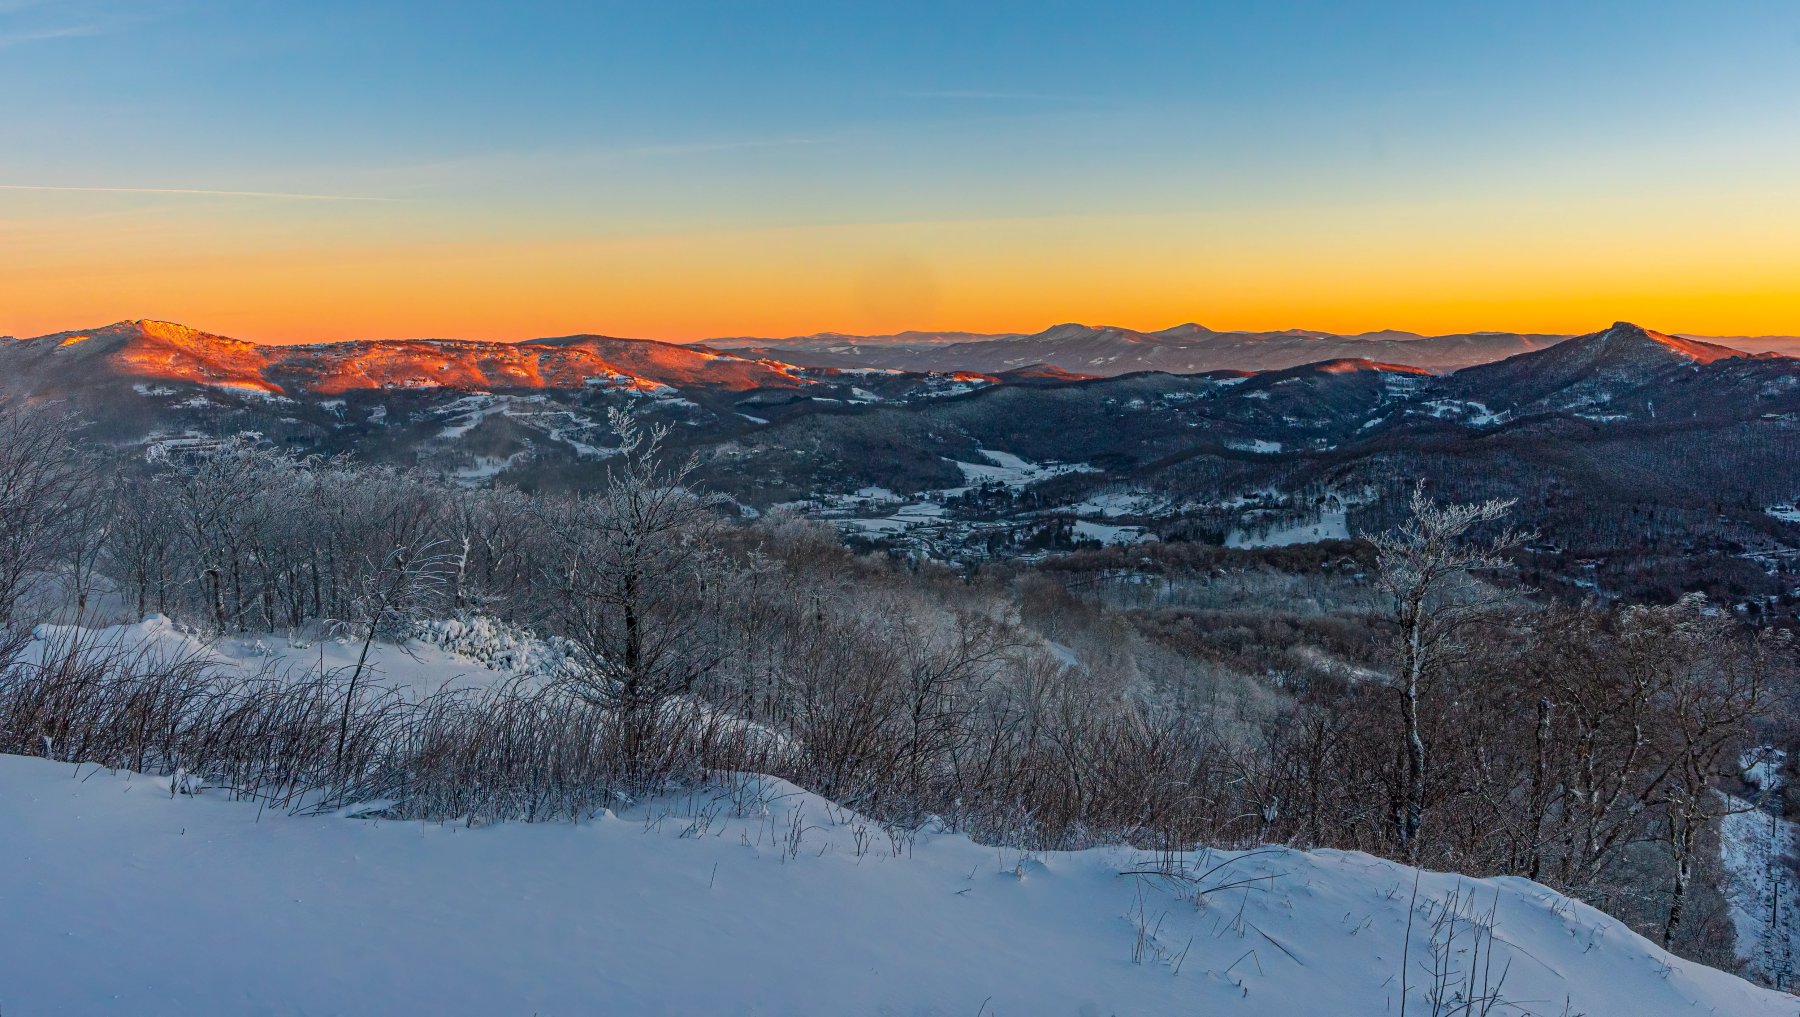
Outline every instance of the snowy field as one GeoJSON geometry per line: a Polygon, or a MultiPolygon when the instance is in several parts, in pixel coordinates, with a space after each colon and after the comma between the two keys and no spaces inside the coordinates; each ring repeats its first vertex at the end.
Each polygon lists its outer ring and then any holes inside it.
{"type": "Polygon", "coordinates": [[[959,835],[922,835],[910,847],[815,797],[772,781],[760,793],[667,799],[581,824],[436,825],[362,818],[290,818],[212,792],[171,798],[168,781],[12,755],[0,759],[0,1013],[22,1015],[402,1014],[557,1015],[943,1015],[947,1017],[1396,1015],[1404,961],[1412,1012],[1427,1013],[1434,939],[1460,975],[1478,964],[1478,932],[1492,928],[1492,968],[1508,1014],[1795,1016],[1800,1003],[1720,972],[1672,958],[1602,914],[1519,879],[1474,881],[1414,872],[1367,856],[1337,852],[1214,854],[1193,862],[1197,884],[1126,873],[1155,866],[1151,855],[1117,849],[1034,856],[975,845],[959,835]],[[1440,920],[1453,897],[1474,920],[1440,920]]]}
{"type": "Polygon", "coordinates": [[[1350,536],[1345,511],[1338,509],[1321,512],[1317,519],[1292,524],[1263,527],[1248,525],[1233,530],[1226,538],[1225,546],[1233,548],[1261,548],[1286,546],[1330,540],[1348,540],[1350,536]]]}
{"type": "MultiPolygon", "coordinates": [[[[951,460],[963,474],[965,483],[971,487],[994,483],[1016,491],[1046,479],[1070,473],[1099,472],[1095,467],[1082,463],[1034,463],[1013,454],[994,450],[978,449],[979,454],[989,462],[980,464],[951,460]]],[[[949,490],[958,493],[968,488],[956,488],[949,490]]]]}

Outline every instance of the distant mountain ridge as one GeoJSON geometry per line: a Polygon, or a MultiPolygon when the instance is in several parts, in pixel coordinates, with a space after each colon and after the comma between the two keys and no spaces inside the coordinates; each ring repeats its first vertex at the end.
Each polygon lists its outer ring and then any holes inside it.
{"type": "Polygon", "coordinates": [[[1067,322],[1033,334],[1005,334],[958,339],[959,333],[906,333],[865,339],[829,334],[768,341],[726,340],[713,343],[805,366],[832,367],[878,367],[916,371],[967,370],[997,372],[1041,365],[1079,374],[1110,376],[1144,371],[1196,373],[1218,370],[1278,370],[1322,361],[1355,359],[1409,365],[1439,374],[1552,346],[1567,336],[1531,333],[1483,332],[1433,336],[1390,330],[1348,336],[1303,329],[1268,331],[1218,331],[1191,322],[1152,332],[1067,322]]]}
{"type": "Polygon", "coordinates": [[[810,389],[825,383],[871,385],[937,377],[959,382],[1052,384],[1148,372],[1184,374],[1370,370],[1457,376],[1451,387],[1507,391],[1505,403],[1522,409],[1560,390],[1617,391],[1634,368],[1663,364],[1669,356],[1701,363],[1749,355],[1725,346],[1620,324],[1585,337],[1480,331],[1431,337],[1391,330],[1348,336],[1301,329],[1262,332],[1216,331],[1192,322],[1153,332],[1067,322],[1030,335],[983,336],[964,332],[908,332],[862,337],[826,333],[763,346],[748,338],[684,344],[585,333],[512,342],[436,339],[360,340],[315,344],[261,345],[169,322],[138,319],[96,328],[0,341],[0,373],[31,388],[67,389],[130,382],[146,385],[188,383],[273,396],[391,390],[576,390],[597,385],[648,392],[705,391],[731,393],[810,389]]]}
{"type": "MultiPolygon", "coordinates": [[[[148,342],[205,344],[213,358],[237,348],[238,367],[218,364],[225,372],[250,371],[266,384],[280,385],[266,374],[284,374],[282,366],[310,363],[312,372],[352,351],[365,360],[380,351],[392,362],[367,380],[371,386],[433,383],[449,361],[486,364],[447,372],[457,385],[505,384],[533,377],[533,357],[545,347],[562,347],[566,371],[551,363],[543,385],[591,366],[630,371],[616,360],[635,361],[655,384],[694,380],[700,361],[666,350],[684,349],[766,367],[997,374],[1026,371],[1041,376],[1102,377],[1146,371],[1201,373],[1218,370],[1268,371],[1333,360],[1361,360],[1410,366],[1441,374],[1551,347],[1572,337],[1563,334],[1484,331],[1431,335],[1393,329],[1347,334],[1300,328],[1272,330],[1217,330],[1191,322],[1153,331],[1065,322],[1035,333],[989,333],[913,330],[867,336],[830,332],[782,338],[726,337],[687,344],[589,334],[514,342],[438,339],[381,339],[293,345],[249,343],[165,322],[137,320],[91,330],[20,339],[0,336],[0,348],[20,343],[30,347],[80,334],[111,336],[136,328],[148,342]],[[267,361],[267,370],[249,368],[249,360],[267,361]],[[656,376],[673,371],[675,381],[656,376]]],[[[1677,334],[1670,337],[1758,352],[1800,355],[1800,336],[1725,337],[1677,334]]],[[[765,373],[745,365],[733,386],[759,387],[765,373]]]]}
{"type": "Polygon", "coordinates": [[[370,340],[321,344],[259,345],[167,322],[139,319],[101,327],[15,340],[0,347],[0,367],[13,377],[34,375],[64,384],[102,384],[110,380],[135,379],[145,383],[185,382],[273,395],[296,393],[334,395],[352,391],[392,389],[575,389],[598,383],[643,390],[700,386],[731,391],[797,387],[805,383],[792,366],[697,346],[595,335],[575,335],[513,343],[458,340],[370,340]]]}

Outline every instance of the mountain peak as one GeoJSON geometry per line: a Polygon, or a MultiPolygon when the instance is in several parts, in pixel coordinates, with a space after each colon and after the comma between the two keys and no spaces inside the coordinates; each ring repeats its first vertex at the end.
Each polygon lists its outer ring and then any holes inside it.
{"type": "Polygon", "coordinates": [[[1607,404],[1638,388],[1711,363],[1748,356],[1729,347],[1675,337],[1620,320],[1607,329],[1575,337],[1558,344],[1497,362],[1457,371],[1458,387],[1496,411],[1590,410],[1594,406],[1607,404]]]}
{"type": "Polygon", "coordinates": [[[1741,351],[1720,345],[1688,339],[1647,329],[1630,322],[1618,321],[1606,330],[1572,339],[1567,344],[1570,350],[1591,351],[1597,355],[1607,346],[1622,346],[1671,354],[1693,363],[1707,363],[1746,355],[1741,351]]]}

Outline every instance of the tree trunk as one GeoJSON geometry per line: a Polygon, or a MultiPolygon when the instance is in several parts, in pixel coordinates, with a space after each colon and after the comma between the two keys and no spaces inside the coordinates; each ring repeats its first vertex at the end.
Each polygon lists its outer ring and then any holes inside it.
{"type": "Polygon", "coordinates": [[[1543,857],[1542,847],[1544,824],[1547,810],[1549,775],[1549,746],[1553,705],[1550,698],[1540,698],[1537,708],[1536,755],[1530,792],[1531,826],[1527,851],[1527,873],[1531,880],[1540,881],[1543,857]]]}
{"type": "Polygon", "coordinates": [[[1400,840],[1408,864],[1417,864],[1419,855],[1418,836],[1421,827],[1425,793],[1426,749],[1422,734],[1420,718],[1420,698],[1424,665],[1422,604],[1423,592],[1421,588],[1408,605],[1402,621],[1405,638],[1403,658],[1404,681],[1402,700],[1402,715],[1406,761],[1405,795],[1400,820],[1400,840]]]}
{"type": "Polygon", "coordinates": [[[1675,855],[1675,875],[1667,919],[1662,936],[1662,944],[1665,949],[1670,949],[1683,916],[1685,900],[1692,876],[1692,852],[1695,835],[1693,823],[1684,818],[1671,840],[1675,855]]]}

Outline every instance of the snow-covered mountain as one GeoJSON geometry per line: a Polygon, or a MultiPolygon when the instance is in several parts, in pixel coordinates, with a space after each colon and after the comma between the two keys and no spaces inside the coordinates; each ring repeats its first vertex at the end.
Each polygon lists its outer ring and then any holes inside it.
{"type": "MultiPolygon", "coordinates": [[[[1601,410],[1636,394],[1653,403],[1659,389],[1678,388],[1706,367],[1767,365],[1770,374],[1792,375],[1795,361],[1772,353],[1753,356],[1732,348],[1652,331],[1628,322],[1618,322],[1607,329],[1568,340],[1552,348],[1500,362],[1472,367],[1457,373],[1446,386],[1465,399],[1477,399],[1496,412],[1510,411],[1515,416],[1533,412],[1601,410]]],[[[1723,401],[1728,396],[1715,388],[1714,395],[1723,401]]]]}
{"type": "Polygon", "coordinates": [[[593,335],[578,335],[513,343],[440,340],[390,340],[292,345],[260,345],[168,322],[133,320],[89,330],[65,332],[14,341],[0,347],[0,369],[11,375],[37,374],[47,384],[98,385],[121,380],[146,384],[187,383],[285,396],[336,395],[356,391],[403,389],[575,389],[602,382],[640,389],[703,387],[737,391],[759,388],[797,388],[807,383],[789,365],[693,346],[593,335]]]}

